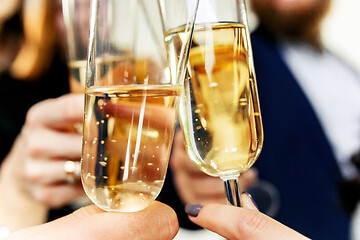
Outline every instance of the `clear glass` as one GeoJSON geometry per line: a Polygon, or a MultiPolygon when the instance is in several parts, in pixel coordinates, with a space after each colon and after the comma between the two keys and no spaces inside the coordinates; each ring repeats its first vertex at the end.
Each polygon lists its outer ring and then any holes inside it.
{"type": "Polygon", "coordinates": [[[63,18],[64,18],[66,42],[67,50],[67,61],[70,75],[69,78],[70,90],[74,93],[84,93],[86,74],[86,69],[88,48],[89,36],[90,12],[90,0],[62,0],[63,18]]]}
{"type": "Polygon", "coordinates": [[[85,107],[81,179],[86,193],[93,202],[104,210],[126,212],[141,210],[155,200],[164,183],[173,137],[179,99],[181,95],[187,57],[194,21],[194,15],[197,1],[184,2],[176,0],[91,0],[90,35],[85,94],[85,107]],[[177,28],[183,26],[183,38],[179,44],[180,50],[173,56],[179,60],[176,65],[171,65],[164,39],[164,32],[171,28],[177,28]]]}
{"type": "MultiPolygon", "coordinates": [[[[234,205],[240,205],[240,200],[237,180],[240,174],[248,170],[259,156],[263,142],[263,131],[251,47],[245,4],[243,0],[215,0],[211,1],[200,1],[196,18],[187,67],[187,73],[185,81],[185,90],[180,103],[180,109],[181,123],[185,138],[187,150],[190,157],[202,171],[212,176],[220,177],[224,182],[228,201],[234,205]]],[[[168,33],[167,39],[173,49],[178,49],[177,43],[182,39],[182,28],[168,33]]],[[[177,62],[175,56],[172,61],[177,62]]]]}

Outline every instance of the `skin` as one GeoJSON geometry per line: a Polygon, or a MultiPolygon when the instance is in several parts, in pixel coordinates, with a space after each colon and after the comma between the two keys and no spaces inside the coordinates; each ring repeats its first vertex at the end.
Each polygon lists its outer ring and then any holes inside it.
{"type": "MultiPolygon", "coordinates": [[[[177,131],[174,138],[174,142],[172,152],[172,156],[170,162],[170,166],[172,170],[176,188],[184,204],[187,204],[196,202],[201,204],[212,203],[226,203],[224,184],[220,178],[209,176],[199,170],[196,166],[190,159],[186,152],[182,131],[177,131]]],[[[239,180],[239,189],[244,190],[253,184],[257,178],[257,171],[251,168],[250,170],[242,174],[239,180]]]]}
{"type": "Polygon", "coordinates": [[[286,240],[304,240],[308,238],[291,229],[269,217],[259,212],[247,194],[241,194],[242,208],[227,205],[211,204],[205,205],[200,211],[197,217],[193,217],[189,216],[190,220],[196,224],[209,230],[215,232],[229,240],[286,240]]]}
{"type": "Polygon", "coordinates": [[[49,99],[33,106],[28,113],[20,137],[23,138],[24,144],[23,148],[25,163],[25,168],[24,173],[26,182],[29,183],[28,188],[34,198],[40,202],[50,207],[59,207],[72,202],[84,193],[80,184],[68,184],[66,181],[66,175],[63,170],[63,166],[67,160],[80,161],[81,155],[81,141],[82,135],[73,130],[72,126],[77,123],[81,123],[83,118],[83,97],[80,95],[70,94],[56,99],[49,99]]]}
{"type": "Polygon", "coordinates": [[[35,105],[28,111],[25,123],[8,156],[5,158],[0,171],[0,191],[8,193],[6,198],[0,198],[0,225],[4,225],[9,226],[11,230],[15,230],[36,224],[42,223],[46,221],[46,213],[49,208],[54,208],[63,206],[74,201],[85,193],[84,192],[79,182],[76,184],[70,184],[65,181],[67,177],[64,171],[64,165],[66,160],[72,160],[79,163],[81,156],[81,134],[75,131],[73,127],[74,123],[81,123],[83,118],[83,95],[69,94],[59,98],[46,100],[35,105]]]}
{"type": "Polygon", "coordinates": [[[142,211],[130,213],[112,213],[106,212],[93,205],[82,208],[67,216],[46,224],[40,225],[35,227],[27,228],[10,235],[9,240],[34,239],[38,240],[47,239],[86,239],[90,240],[105,239],[132,239],[136,240],[155,239],[161,239],[165,240],[174,238],[177,233],[179,228],[175,212],[169,207],[159,202],[155,202],[142,211]]]}
{"type": "MultiPolygon", "coordinates": [[[[83,116],[83,96],[79,94],[69,94],[59,98],[46,100],[34,105],[28,112],[24,126],[13,147],[11,152],[5,160],[1,169],[0,187],[1,191],[9,193],[8,198],[0,198],[0,214],[0,223],[10,226],[14,230],[40,223],[46,221],[46,209],[60,207],[71,203],[84,194],[81,184],[70,184],[66,182],[66,177],[63,166],[67,160],[80,161],[81,155],[81,141],[82,135],[74,130],[73,125],[82,122],[83,116]],[[19,209],[19,202],[12,199],[26,199],[26,204],[22,204],[19,209]],[[6,219],[10,214],[14,220],[6,219]],[[32,218],[24,217],[24,213],[32,218]]],[[[187,156],[181,134],[177,133],[175,140],[172,164],[178,189],[185,203],[195,202],[204,203],[211,202],[226,203],[223,184],[220,179],[208,176],[200,171],[187,156]],[[203,186],[211,186],[206,188],[203,186]]],[[[250,172],[240,179],[240,185],[242,189],[252,183],[257,175],[250,172]]]]}

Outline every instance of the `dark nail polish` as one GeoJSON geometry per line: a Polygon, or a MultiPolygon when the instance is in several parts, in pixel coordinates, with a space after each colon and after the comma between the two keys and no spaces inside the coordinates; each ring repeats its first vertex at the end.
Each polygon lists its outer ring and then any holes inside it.
{"type": "Polygon", "coordinates": [[[251,195],[252,194],[246,193],[251,200],[255,207],[258,209],[258,207],[254,199],[251,195]]]}
{"type": "Polygon", "coordinates": [[[185,212],[189,215],[193,217],[197,217],[200,211],[203,207],[202,205],[198,204],[187,204],[185,208],[185,212]]]}

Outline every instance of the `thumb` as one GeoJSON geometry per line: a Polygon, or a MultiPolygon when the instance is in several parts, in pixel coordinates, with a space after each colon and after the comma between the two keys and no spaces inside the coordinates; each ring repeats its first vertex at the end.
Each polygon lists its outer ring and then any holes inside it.
{"type": "Polygon", "coordinates": [[[277,240],[281,239],[292,240],[300,240],[309,239],[269,217],[261,213],[253,205],[252,207],[248,201],[249,208],[243,208],[225,205],[215,204],[210,204],[203,206],[194,204],[186,206],[186,210],[189,215],[190,220],[196,224],[211,231],[215,232],[229,240],[237,239],[250,240],[277,240]]]}
{"type": "Polygon", "coordinates": [[[10,236],[9,240],[16,239],[33,239],[42,240],[48,239],[61,240],[65,239],[69,240],[76,239],[136,239],[140,240],[144,239],[173,239],[177,233],[178,229],[178,221],[175,213],[171,208],[164,204],[155,201],[152,205],[141,211],[129,213],[116,213],[106,212],[93,205],[82,208],[67,216],[46,224],[29,228],[16,232],[10,236]]]}

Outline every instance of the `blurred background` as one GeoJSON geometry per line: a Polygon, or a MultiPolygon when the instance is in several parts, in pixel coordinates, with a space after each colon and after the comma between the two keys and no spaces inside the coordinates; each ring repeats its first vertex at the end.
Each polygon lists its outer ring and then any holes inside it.
{"type": "Polygon", "coordinates": [[[334,0],[333,6],[331,11],[324,24],[323,37],[325,43],[327,47],[331,49],[356,69],[360,74],[360,31],[357,26],[360,21],[359,8],[360,10],[360,1],[356,0],[334,0]]]}
{"type": "MultiPolygon", "coordinates": [[[[330,49],[345,61],[355,68],[358,73],[360,73],[360,31],[357,26],[360,21],[360,16],[359,12],[360,6],[360,1],[356,0],[333,0],[333,4],[329,14],[324,22],[323,29],[323,40],[326,47],[330,49]]],[[[252,14],[250,9],[249,20],[252,31],[257,24],[257,18],[252,14]]],[[[250,6],[249,2],[246,6],[250,6]]]]}

